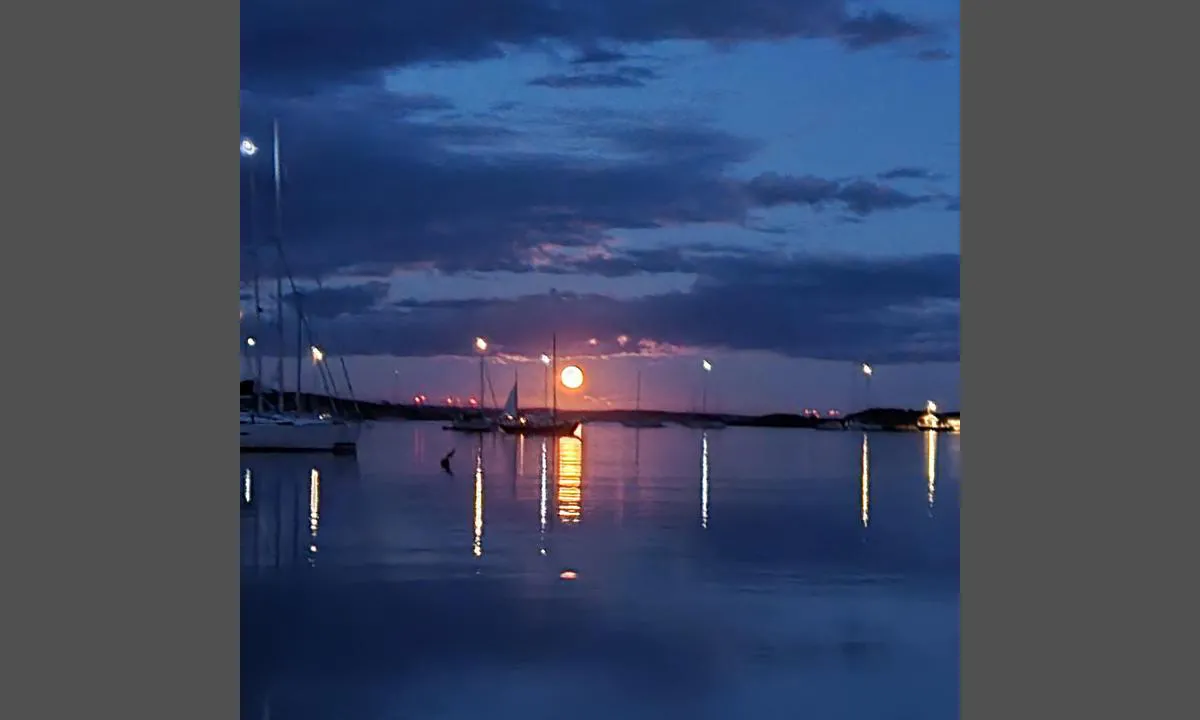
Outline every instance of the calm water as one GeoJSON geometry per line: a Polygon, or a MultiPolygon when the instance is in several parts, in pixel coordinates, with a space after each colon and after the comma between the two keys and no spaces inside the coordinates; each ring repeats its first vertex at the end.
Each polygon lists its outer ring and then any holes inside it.
{"type": "Polygon", "coordinates": [[[366,431],[357,458],[242,456],[242,641],[243,717],[283,719],[520,718],[618,719],[651,718],[897,718],[931,720],[958,717],[959,437],[747,429],[708,431],[669,428],[636,431],[609,424],[585,426],[580,441],[461,436],[432,423],[380,423],[366,431]],[[453,477],[442,473],[437,462],[453,446],[453,477]]]}

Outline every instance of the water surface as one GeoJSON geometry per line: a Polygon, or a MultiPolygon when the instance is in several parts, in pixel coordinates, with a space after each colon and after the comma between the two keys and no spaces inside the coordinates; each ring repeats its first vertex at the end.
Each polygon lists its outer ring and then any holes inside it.
{"type": "Polygon", "coordinates": [[[679,428],[632,430],[615,425],[588,425],[577,439],[475,437],[446,432],[436,423],[378,423],[365,431],[357,460],[319,456],[242,456],[242,664],[244,716],[302,719],[465,718],[722,718],[954,718],[958,713],[959,438],[955,436],[729,428],[710,432],[679,428]],[[437,461],[453,447],[453,476],[442,473],[437,461]]]}

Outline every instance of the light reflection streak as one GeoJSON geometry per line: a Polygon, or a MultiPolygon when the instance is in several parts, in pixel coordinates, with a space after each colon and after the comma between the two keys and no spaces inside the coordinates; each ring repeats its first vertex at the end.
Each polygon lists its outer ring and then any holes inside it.
{"type": "Polygon", "coordinates": [[[578,523],[581,518],[582,494],[582,436],[569,436],[557,439],[557,458],[558,462],[557,485],[558,517],[562,523],[578,523]]]}
{"type": "Polygon", "coordinates": [[[926,438],[925,456],[926,454],[927,496],[929,508],[932,511],[935,499],[936,479],[936,465],[938,433],[933,430],[925,432],[926,438]]]}
{"type": "Polygon", "coordinates": [[[861,520],[864,528],[868,527],[869,521],[869,450],[868,437],[867,433],[863,433],[861,455],[861,520]]]}
{"type": "Polygon", "coordinates": [[[245,504],[250,504],[252,496],[252,477],[250,468],[246,468],[244,473],[243,482],[243,496],[245,504]]]}
{"type": "Polygon", "coordinates": [[[310,543],[309,552],[315,554],[317,551],[317,540],[319,521],[320,485],[320,476],[317,468],[313,468],[310,473],[310,496],[309,501],[310,543]]]}
{"type": "Polygon", "coordinates": [[[539,512],[540,514],[540,554],[546,555],[545,538],[547,523],[548,495],[548,453],[546,440],[544,438],[541,445],[539,478],[540,482],[539,512]]]}
{"type": "Polygon", "coordinates": [[[480,557],[483,551],[482,547],[483,525],[483,477],[482,454],[482,439],[476,451],[474,481],[474,530],[473,551],[474,557],[480,557]]]}
{"type": "Polygon", "coordinates": [[[709,494],[709,455],[707,433],[703,431],[702,435],[701,482],[701,526],[706,529],[708,522],[709,494]]]}
{"type": "Polygon", "coordinates": [[[525,440],[525,436],[521,433],[517,438],[517,473],[518,477],[524,477],[524,460],[525,452],[524,448],[525,440]]]}

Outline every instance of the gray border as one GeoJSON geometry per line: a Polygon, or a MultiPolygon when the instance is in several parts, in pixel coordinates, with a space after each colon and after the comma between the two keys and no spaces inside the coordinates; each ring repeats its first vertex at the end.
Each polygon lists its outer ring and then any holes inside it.
{"type": "MultiPolygon", "coordinates": [[[[1155,31],[1135,34],[1127,13],[1028,1],[1017,3],[963,3],[962,124],[965,134],[963,227],[965,455],[961,549],[962,715],[967,718],[1086,717],[1159,717],[1190,704],[1181,696],[1191,688],[1166,668],[1166,653],[1145,643],[1177,637],[1182,625],[1167,606],[1166,585],[1177,582],[1190,548],[1167,541],[1160,528],[1181,526],[1160,514],[1165,508],[1186,513],[1185,491],[1196,473],[1169,469],[1168,455],[1190,451],[1188,442],[1171,442],[1187,424],[1182,393],[1189,353],[1171,353],[1169,336],[1189,327],[1187,298],[1164,294],[1195,283],[1168,274],[1190,272],[1187,262],[1171,262],[1170,242],[1182,247],[1194,201],[1176,202],[1169,189],[1186,187],[1190,167],[1179,154],[1190,142],[1164,133],[1171,116],[1129,94],[1129,89],[1187,88],[1183,59],[1156,64],[1161,48],[1186,47],[1186,41],[1159,36],[1167,27],[1189,28],[1148,9],[1155,31]],[[1151,450],[1139,441],[1161,437],[1151,450]]],[[[1179,467],[1194,468],[1193,459],[1179,457],[1179,467]]]]}
{"type": "Polygon", "coordinates": [[[104,712],[130,718],[226,719],[238,717],[238,528],[234,497],[238,459],[232,420],[238,244],[238,3],[163,4],[144,1],[72,8],[32,4],[9,40],[14,57],[24,58],[4,90],[9,139],[3,163],[8,201],[4,205],[8,330],[6,341],[6,504],[5,651],[12,656],[5,696],[9,716],[85,717],[104,712]]]}

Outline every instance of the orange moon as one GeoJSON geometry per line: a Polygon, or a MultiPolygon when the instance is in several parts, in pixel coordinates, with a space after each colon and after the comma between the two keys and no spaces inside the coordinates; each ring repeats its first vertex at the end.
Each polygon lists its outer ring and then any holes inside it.
{"type": "Polygon", "coordinates": [[[577,365],[570,365],[561,370],[560,379],[564,387],[571,389],[577,389],[582,386],[584,379],[583,371],[577,365]]]}

